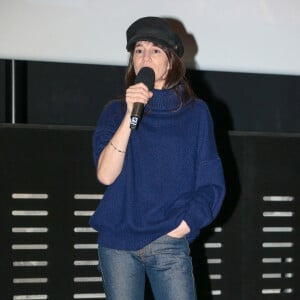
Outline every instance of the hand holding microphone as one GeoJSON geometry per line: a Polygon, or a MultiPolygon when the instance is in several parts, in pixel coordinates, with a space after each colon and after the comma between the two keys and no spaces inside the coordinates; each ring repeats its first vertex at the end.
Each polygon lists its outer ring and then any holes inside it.
{"type": "MultiPolygon", "coordinates": [[[[152,68],[148,67],[143,67],[138,73],[135,80],[135,84],[140,83],[144,83],[150,92],[153,89],[154,85],[155,78],[155,74],[152,68]]],[[[142,118],[144,110],[144,103],[138,102],[133,103],[133,108],[131,114],[131,118],[130,127],[131,129],[135,129],[139,126],[138,125],[142,118]]]]}

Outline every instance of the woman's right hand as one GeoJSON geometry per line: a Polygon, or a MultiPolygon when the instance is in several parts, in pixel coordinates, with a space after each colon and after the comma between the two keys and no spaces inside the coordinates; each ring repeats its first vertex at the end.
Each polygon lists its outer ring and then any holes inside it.
{"type": "Polygon", "coordinates": [[[148,89],[146,85],[142,83],[138,83],[129,87],[126,91],[126,96],[127,112],[131,114],[133,108],[133,104],[137,102],[143,103],[145,105],[147,104],[149,100],[153,95],[154,94],[150,91],[148,89]]]}

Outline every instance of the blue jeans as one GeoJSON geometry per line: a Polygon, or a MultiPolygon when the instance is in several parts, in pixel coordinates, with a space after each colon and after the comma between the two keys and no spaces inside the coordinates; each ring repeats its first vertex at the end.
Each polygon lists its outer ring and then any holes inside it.
{"type": "Polygon", "coordinates": [[[159,238],[140,250],[136,251],[129,251],[117,250],[99,247],[99,270],[101,271],[107,300],[140,300],[144,299],[145,280],[145,274],[147,274],[154,296],[156,300],[196,300],[196,293],[189,247],[187,240],[184,238],[178,239],[166,235],[159,238]]]}

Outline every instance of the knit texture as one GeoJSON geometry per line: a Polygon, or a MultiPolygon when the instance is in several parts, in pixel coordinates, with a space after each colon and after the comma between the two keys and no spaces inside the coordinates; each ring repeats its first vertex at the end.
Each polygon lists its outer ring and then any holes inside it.
{"type": "MultiPolygon", "coordinates": [[[[104,196],[90,220],[90,225],[99,232],[98,243],[105,247],[122,250],[139,250],[154,240],[176,228],[184,219],[192,230],[187,236],[188,241],[192,242],[197,236],[202,228],[206,226],[214,220],[218,213],[223,201],[225,190],[222,166],[216,147],[212,120],[207,105],[201,100],[197,99],[192,101],[180,108],[176,93],[171,89],[164,90],[153,90],[154,94],[145,108],[144,115],[137,130],[132,131],[127,149],[123,168],[121,173],[115,181],[107,188],[104,196]]],[[[125,110],[121,101],[112,101],[104,109],[99,119],[93,138],[93,151],[95,166],[103,148],[107,145],[124,117],[125,110]]]]}

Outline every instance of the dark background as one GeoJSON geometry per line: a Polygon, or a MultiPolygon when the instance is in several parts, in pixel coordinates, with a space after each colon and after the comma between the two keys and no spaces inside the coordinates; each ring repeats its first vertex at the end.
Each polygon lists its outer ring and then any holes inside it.
{"type": "MultiPolygon", "coordinates": [[[[0,265],[1,299],[16,299],[12,296],[25,295],[47,295],[48,299],[59,300],[80,299],[100,299],[103,294],[102,282],[76,282],[74,278],[91,277],[100,277],[95,265],[88,265],[89,261],[98,261],[97,248],[90,249],[88,245],[96,245],[97,236],[95,232],[75,232],[75,227],[87,227],[89,216],[77,216],[76,211],[90,212],[95,209],[99,200],[89,199],[76,200],[75,194],[95,195],[104,193],[105,188],[97,183],[92,160],[90,139],[94,128],[88,127],[37,125],[0,125],[0,179],[0,242],[2,250],[0,265]],[[47,227],[48,231],[44,233],[15,233],[12,229],[26,226],[47,227]],[[29,211],[40,210],[49,212],[47,216],[15,216],[13,211],[29,211]],[[13,245],[34,245],[39,244],[48,245],[46,250],[14,250],[13,245]],[[47,278],[47,283],[14,283],[19,278],[47,278]],[[15,262],[42,261],[47,262],[47,266],[15,266],[15,262]],[[28,198],[20,199],[13,197],[13,194],[29,193],[28,198]],[[48,198],[42,199],[30,198],[32,194],[46,194],[48,198]],[[75,294],[79,295],[90,294],[84,298],[74,298],[75,294]],[[76,245],[82,245],[86,247],[76,249],[76,245]],[[91,294],[100,294],[96,298],[91,294]],[[78,265],[78,260],[84,263],[78,265]]],[[[227,188],[227,193],[223,207],[216,221],[204,230],[197,240],[191,246],[199,300],[277,300],[299,299],[298,280],[300,266],[299,261],[299,223],[297,219],[300,209],[299,170],[300,134],[275,134],[231,132],[219,144],[219,150],[223,161],[227,188]],[[291,217],[266,217],[263,212],[291,212],[291,217]],[[292,201],[264,201],[264,196],[273,196],[292,197],[292,201]],[[287,232],[263,232],[264,227],[292,228],[287,232]],[[265,242],[274,243],[272,247],[262,247],[265,242]],[[263,259],[276,259],[268,264],[263,259]],[[287,243],[291,246],[281,246],[276,243],[287,243]]],[[[148,287],[146,300],[151,300],[151,292],[148,287]]]]}
{"type": "MultiPolygon", "coordinates": [[[[75,226],[88,226],[88,216],[77,218],[75,211],[94,211],[98,202],[94,200],[74,201],[74,194],[102,194],[106,188],[97,182],[92,161],[91,137],[97,120],[105,104],[109,101],[124,95],[124,66],[76,64],[29,61],[16,61],[0,60],[0,242],[4,249],[0,265],[0,279],[3,299],[13,299],[17,296],[34,295],[35,299],[50,299],[59,300],[104,298],[102,282],[76,282],[75,278],[100,276],[95,265],[76,266],[77,261],[89,262],[98,260],[96,249],[76,249],[75,244],[96,244],[97,233],[74,233],[75,226]],[[49,229],[47,233],[13,233],[12,227],[45,226],[49,229]],[[48,210],[48,217],[13,216],[13,210],[48,210]],[[45,200],[26,199],[19,200],[12,197],[13,193],[46,193],[49,197],[45,200]],[[14,250],[12,245],[27,244],[48,244],[48,250],[14,250]],[[47,267],[15,267],[14,262],[47,260],[47,267]],[[41,278],[47,278],[47,283],[16,283],[16,279],[41,278]],[[11,102],[14,84],[15,103],[11,102]]],[[[300,76],[223,72],[199,70],[188,70],[187,75],[197,95],[208,103],[214,120],[218,147],[224,167],[227,193],[222,210],[217,220],[207,228],[191,247],[199,300],[276,300],[297,299],[299,295],[297,283],[299,278],[299,222],[295,219],[299,213],[300,96],[300,76]],[[263,201],[264,196],[292,197],[293,201],[263,201]],[[264,212],[290,212],[290,217],[264,217],[264,212]],[[287,232],[263,232],[264,227],[286,227],[292,230],[287,232]],[[272,247],[262,247],[265,242],[274,243],[272,247]],[[274,259],[273,263],[265,263],[263,259],[274,259]],[[290,246],[275,245],[288,242],[290,246]]],[[[149,286],[146,293],[148,300],[152,298],[149,286]]]]}
{"type": "MultiPolygon", "coordinates": [[[[62,63],[23,61],[15,61],[15,82],[16,90],[15,119],[16,123],[73,125],[94,126],[103,106],[110,100],[120,97],[124,92],[124,74],[125,68],[121,66],[112,66],[62,63]]],[[[197,95],[208,103],[214,118],[216,127],[226,130],[270,132],[300,132],[300,76],[224,72],[210,71],[188,70],[187,75],[197,95]]],[[[0,122],[11,122],[11,61],[0,60],[0,122]]]]}

